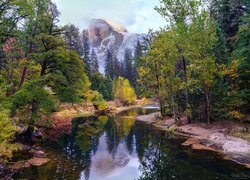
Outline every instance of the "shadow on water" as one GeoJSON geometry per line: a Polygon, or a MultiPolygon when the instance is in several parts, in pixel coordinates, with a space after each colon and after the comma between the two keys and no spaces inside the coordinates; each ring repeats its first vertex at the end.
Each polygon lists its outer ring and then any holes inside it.
{"type": "Polygon", "coordinates": [[[73,121],[72,130],[71,134],[65,135],[60,138],[55,142],[48,142],[42,146],[46,151],[51,161],[43,166],[27,168],[15,175],[14,179],[24,179],[22,178],[41,180],[68,179],[80,179],[103,180],[107,179],[112,180],[131,180],[135,179],[148,180],[181,179],[250,179],[250,171],[230,161],[223,160],[220,156],[214,153],[206,151],[197,151],[181,146],[183,139],[174,137],[163,131],[159,131],[148,125],[135,121],[135,117],[139,114],[147,114],[155,111],[158,109],[142,108],[135,108],[121,113],[114,117],[101,116],[97,117],[94,116],[78,118],[73,121]]]}

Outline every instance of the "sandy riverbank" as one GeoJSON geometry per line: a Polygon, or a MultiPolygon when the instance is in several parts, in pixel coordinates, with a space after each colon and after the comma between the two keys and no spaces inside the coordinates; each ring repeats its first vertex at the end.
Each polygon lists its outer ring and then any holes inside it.
{"type": "Polygon", "coordinates": [[[230,132],[234,129],[241,128],[239,124],[225,121],[214,123],[208,126],[208,125],[204,123],[200,123],[186,124],[186,119],[184,118],[181,119],[182,125],[177,127],[175,123],[173,118],[169,118],[162,120],[158,120],[159,114],[157,113],[152,113],[152,114],[140,116],[137,117],[137,120],[145,122],[154,126],[162,130],[173,131],[174,134],[180,135],[185,137],[186,141],[181,145],[185,146],[189,146],[193,149],[206,150],[213,151],[219,153],[223,155],[225,159],[229,159],[241,164],[245,165],[246,167],[250,168],[250,142],[246,140],[232,136],[230,132]]]}

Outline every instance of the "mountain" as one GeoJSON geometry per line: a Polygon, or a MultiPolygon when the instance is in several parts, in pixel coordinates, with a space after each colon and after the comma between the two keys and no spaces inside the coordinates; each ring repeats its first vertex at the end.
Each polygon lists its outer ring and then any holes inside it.
{"type": "MultiPolygon", "coordinates": [[[[112,20],[96,19],[92,19],[90,22],[89,26],[87,31],[90,48],[94,50],[97,56],[99,66],[99,70],[103,75],[104,73],[104,69],[107,51],[109,50],[112,54],[114,56],[121,62],[124,60],[125,52],[126,49],[130,50],[133,55],[138,41],[142,41],[145,35],[143,34],[130,33],[124,26],[116,22],[110,21],[112,20]]],[[[83,31],[82,36],[86,35],[86,31],[83,31]]]]}

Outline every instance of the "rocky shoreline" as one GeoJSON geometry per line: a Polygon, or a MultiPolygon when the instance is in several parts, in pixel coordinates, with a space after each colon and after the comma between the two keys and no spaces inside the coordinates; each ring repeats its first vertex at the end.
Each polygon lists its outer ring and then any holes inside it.
{"type": "Polygon", "coordinates": [[[46,153],[38,147],[34,147],[20,144],[20,149],[19,153],[22,153],[29,154],[28,158],[25,158],[21,160],[13,160],[5,164],[1,164],[0,162],[0,179],[11,179],[12,176],[20,170],[24,168],[27,168],[31,166],[40,166],[50,161],[49,157],[48,159],[46,153]]]}
{"type": "Polygon", "coordinates": [[[176,135],[178,135],[186,138],[186,141],[181,145],[185,146],[189,146],[193,149],[213,151],[222,154],[225,159],[229,159],[247,167],[250,168],[250,142],[246,140],[229,135],[228,133],[230,126],[221,124],[212,124],[208,126],[204,123],[199,123],[187,124],[185,118],[181,118],[181,126],[176,126],[173,118],[168,118],[164,120],[160,121],[158,117],[159,117],[159,113],[152,113],[152,114],[140,116],[137,117],[137,120],[150,124],[159,129],[169,131],[176,135]]]}

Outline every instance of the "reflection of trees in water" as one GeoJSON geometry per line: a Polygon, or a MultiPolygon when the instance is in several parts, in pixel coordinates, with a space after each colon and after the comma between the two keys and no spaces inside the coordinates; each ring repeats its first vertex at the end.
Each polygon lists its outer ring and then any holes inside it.
{"type": "MultiPolygon", "coordinates": [[[[80,118],[73,122],[71,135],[66,135],[58,141],[62,144],[65,161],[63,158],[62,163],[57,165],[59,167],[63,167],[64,170],[74,169],[74,175],[75,179],[79,178],[82,171],[84,174],[84,178],[88,179],[90,175],[91,165],[92,156],[96,154],[99,146],[100,137],[105,134],[105,142],[107,145],[107,149],[109,153],[113,156],[114,162],[117,166],[122,166],[126,165],[129,161],[124,154],[117,150],[120,144],[124,141],[125,149],[131,154],[133,150],[133,145],[135,144],[134,131],[133,127],[135,122],[134,118],[122,118],[116,117],[115,119],[103,116],[99,117],[88,117],[80,118]],[[66,161],[70,162],[64,163],[66,161]]],[[[59,168],[56,172],[58,177],[64,177],[64,172],[59,168]]],[[[136,110],[127,113],[126,116],[130,117],[136,115],[136,110]]]]}
{"type": "Polygon", "coordinates": [[[175,166],[175,161],[176,155],[173,153],[177,153],[176,150],[170,150],[172,146],[172,143],[170,147],[165,134],[164,131],[160,134],[149,133],[149,129],[144,127],[140,128],[137,125],[136,134],[136,140],[137,150],[138,156],[141,162],[139,169],[140,170],[142,174],[140,178],[138,179],[142,180],[151,179],[157,180],[168,179],[172,179],[176,177],[175,166]]]}
{"type": "Polygon", "coordinates": [[[140,161],[141,163],[142,161],[142,157],[143,159],[144,153],[145,151],[148,146],[148,136],[150,136],[149,132],[149,128],[143,124],[141,123],[137,123],[140,125],[136,126],[135,127],[135,132],[136,146],[136,150],[138,157],[140,161]]]}
{"type": "Polygon", "coordinates": [[[120,140],[118,136],[117,137],[117,132],[115,124],[111,118],[110,120],[108,120],[105,126],[106,134],[106,139],[108,151],[109,153],[114,155],[117,150],[117,148],[119,144],[120,140]]]}
{"type": "Polygon", "coordinates": [[[133,138],[133,132],[132,130],[135,122],[134,118],[127,118],[117,117],[112,120],[109,120],[106,125],[105,127],[106,133],[106,139],[108,147],[108,151],[114,155],[117,150],[117,148],[121,141],[125,139],[129,152],[132,152],[133,146],[133,142],[132,144],[133,138]]]}
{"type": "Polygon", "coordinates": [[[125,140],[127,149],[130,155],[131,154],[133,153],[133,149],[135,144],[134,141],[135,141],[134,134],[135,134],[134,129],[135,129],[134,126],[132,126],[130,132],[126,137],[125,140]]]}
{"type": "Polygon", "coordinates": [[[97,150],[99,142],[99,137],[102,135],[104,126],[109,118],[103,117],[98,118],[94,117],[83,117],[85,118],[80,118],[73,122],[72,127],[72,131],[71,135],[66,135],[59,139],[59,143],[63,149],[61,153],[53,155],[59,158],[55,162],[56,169],[55,171],[56,177],[60,177],[63,179],[79,179],[81,172],[84,171],[85,180],[88,179],[90,173],[91,161],[92,156],[97,150]]]}
{"type": "Polygon", "coordinates": [[[89,119],[82,124],[78,124],[75,137],[76,145],[80,150],[82,156],[81,161],[83,162],[83,166],[85,179],[88,179],[90,174],[91,163],[92,153],[95,154],[97,150],[99,143],[99,137],[103,134],[103,130],[106,123],[108,119],[109,118],[105,116],[101,116],[97,118],[93,118],[89,119]]]}
{"type": "Polygon", "coordinates": [[[135,122],[134,118],[130,118],[126,117],[127,118],[116,118],[114,121],[117,132],[117,137],[118,135],[120,139],[124,139],[127,135],[128,136],[131,131],[132,127],[133,127],[135,122]]]}

